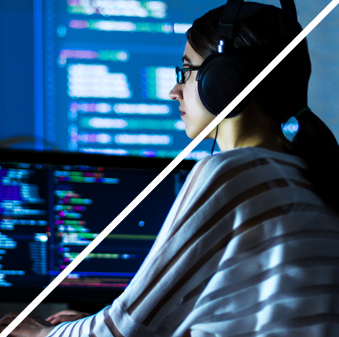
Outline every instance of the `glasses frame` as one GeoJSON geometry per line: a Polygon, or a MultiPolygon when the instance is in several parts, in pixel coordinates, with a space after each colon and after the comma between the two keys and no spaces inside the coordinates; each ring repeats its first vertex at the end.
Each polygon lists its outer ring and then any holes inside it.
{"type": "Polygon", "coordinates": [[[186,80],[185,76],[185,72],[190,71],[196,71],[200,69],[200,65],[199,67],[183,68],[179,68],[177,65],[176,70],[176,80],[177,84],[182,85],[180,84],[185,84],[186,82],[190,77],[191,73],[189,73],[189,75],[186,80]],[[182,79],[182,81],[179,81],[179,73],[181,73],[182,79]]]}

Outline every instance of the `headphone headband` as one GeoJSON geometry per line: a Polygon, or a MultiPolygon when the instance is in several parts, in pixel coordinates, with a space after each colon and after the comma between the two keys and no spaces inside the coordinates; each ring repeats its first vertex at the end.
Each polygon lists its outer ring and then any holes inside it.
{"type": "MultiPolygon", "coordinates": [[[[228,0],[226,4],[222,15],[220,19],[218,27],[219,41],[218,52],[222,53],[233,49],[233,41],[236,33],[235,30],[235,26],[238,19],[242,19],[251,16],[260,10],[267,7],[272,5],[267,5],[254,2],[246,2],[252,6],[247,11],[245,6],[242,10],[243,3],[244,5],[244,0],[228,0]]],[[[282,10],[287,12],[297,20],[297,13],[295,4],[294,0],[280,0],[282,10]]]]}
{"type": "Polygon", "coordinates": [[[235,22],[236,22],[239,15],[240,10],[243,3],[243,0],[228,0],[226,4],[221,18],[220,19],[218,27],[219,39],[221,40],[228,41],[233,40],[234,36],[234,30],[235,22]]]}

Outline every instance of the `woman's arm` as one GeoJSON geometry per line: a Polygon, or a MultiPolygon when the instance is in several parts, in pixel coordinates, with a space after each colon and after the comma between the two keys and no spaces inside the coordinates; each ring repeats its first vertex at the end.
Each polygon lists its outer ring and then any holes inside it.
{"type": "MultiPolygon", "coordinates": [[[[11,334],[12,337],[44,337],[51,336],[56,337],[61,336],[66,337],[82,337],[89,336],[93,333],[98,336],[103,337],[122,337],[117,333],[115,333],[114,328],[115,328],[112,320],[109,314],[112,314],[112,306],[108,306],[94,315],[80,319],[78,318],[75,322],[70,322],[69,320],[55,326],[49,322],[40,317],[29,317],[25,318],[11,334]]],[[[20,314],[13,312],[3,317],[0,321],[0,333],[20,314]]],[[[80,312],[76,315],[88,315],[80,312]]]]}
{"type": "MultiPolygon", "coordinates": [[[[11,334],[12,337],[46,337],[54,328],[54,326],[40,317],[31,317],[29,316],[25,318],[11,334]]],[[[2,333],[7,327],[20,313],[12,312],[3,317],[0,321],[0,333],[2,333]]]]}
{"type": "Polygon", "coordinates": [[[64,322],[76,321],[76,320],[87,317],[91,315],[90,313],[84,313],[79,311],[67,309],[52,315],[45,320],[49,322],[54,325],[54,326],[64,322]]]}

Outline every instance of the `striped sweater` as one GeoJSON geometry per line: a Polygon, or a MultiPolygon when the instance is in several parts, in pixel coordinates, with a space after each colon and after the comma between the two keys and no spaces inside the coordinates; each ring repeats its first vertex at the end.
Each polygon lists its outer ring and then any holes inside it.
{"type": "Polygon", "coordinates": [[[262,148],[245,147],[236,149],[203,159],[194,166],[173,205],[151,250],[135,277],[122,295],[109,306],[92,316],[73,322],[61,323],[47,337],[76,337],[80,336],[121,337],[191,336],[196,337],[231,336],[252,337],[316,337],[339,336],[339,216],[316,195],[305,173],[308,168],[306,163],[299,157],[262,148]]]}

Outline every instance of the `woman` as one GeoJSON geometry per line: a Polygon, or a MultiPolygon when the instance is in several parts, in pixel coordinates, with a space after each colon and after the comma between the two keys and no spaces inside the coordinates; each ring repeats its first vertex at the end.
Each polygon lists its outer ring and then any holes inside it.
{"type": "MultiPolygon", "coordinates": [[[[12,336],[32,331],[40,336],[125,336],[192,336],[197,337],[226,336],[338,336],[339,328],[337,324],[339,272],[337,270],[339,254],[339,217],[337,211],[339,182],[338,145],[333,135],[326,125],[307,108],[307,88],[311,70],[306,41],[304,41],[256,89],[251,105],[237,117],[224,119],[219,125],[217,141],[222,153],[205,158],[196,164],[180,192],[147,258],[125,292],[109,306],[92,316],[72,311],[61,312],[47,319],[54,324],[63,323],[53,327],[48,323],[27,318],[12,336]],[[280,126],[295,114],[299,120],[300,128],[292,144],[286,140],[280,126]]],[[[187,135],[193,139],[215,118],[200,101],[196,84],[197,69],[210,54],[216,51],[218,40],[218,24],[224,5],[209,12],[195,21],[187,36],[183,68],[195,69],[178,71],[178,83],[170,93],[172,99],[179,101],[187,135]]],[[[251,17],[241,20],[234,46],[245,54],[257,73],[301,31],[301,26],[287,13],[269,5],[251,17]]],[[[2,319],[0,325],[6,326],[16,314],[11,314],[2,319]]],[[[217,130],[213,130],[207,138],[215,138],[217,130]]],[[[244,3],[242,10],[253,3],[244,3]]]]}

